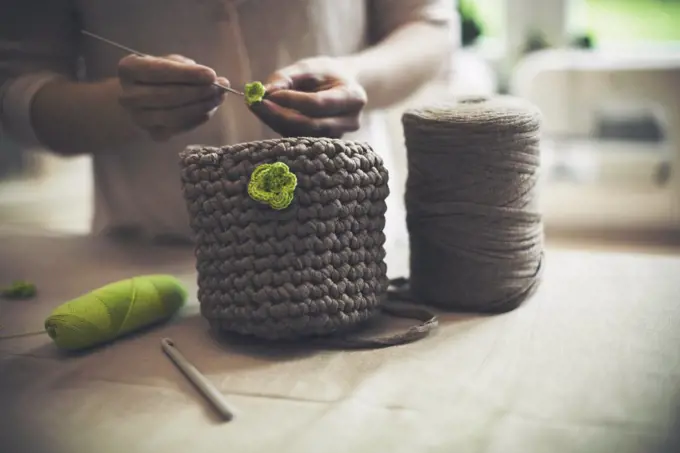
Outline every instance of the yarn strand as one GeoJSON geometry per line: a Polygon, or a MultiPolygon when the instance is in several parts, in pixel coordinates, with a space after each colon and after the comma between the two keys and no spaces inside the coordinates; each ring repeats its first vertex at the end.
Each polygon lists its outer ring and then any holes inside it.
{"type": "Polygon", "coordinates": [[[21,338],[29,336],[36,336],[40,335],[47,334],[47,332],[44,328],[43,330],[39,330],[12,334],[0,335],[0,341],[6,340],[10,340],[18,338],[21,338]]]}

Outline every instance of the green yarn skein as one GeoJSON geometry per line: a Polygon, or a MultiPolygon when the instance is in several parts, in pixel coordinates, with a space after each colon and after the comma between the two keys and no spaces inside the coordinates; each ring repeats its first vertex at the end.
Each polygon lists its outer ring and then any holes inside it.
{"type": "Polygon", "coordinates": [[[57,307],[45,321],[45,330],[59,348],[70,350],[80,350],[103,344],[140,329],[170,319],[184,304],[187,297],[187,291],[177,279],[169,275],[145,275],[111,283],[76,298],[57,307]]]}

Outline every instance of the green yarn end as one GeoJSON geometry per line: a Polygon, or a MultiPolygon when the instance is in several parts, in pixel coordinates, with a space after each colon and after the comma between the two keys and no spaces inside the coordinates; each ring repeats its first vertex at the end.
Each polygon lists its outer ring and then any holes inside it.
{"type": "Polygon", "coordinates": [[[295,174],[291,172],[289,168],[285,163],[278,162],[271,164],[263,164],[257,167],[252,174],[248,186],[248,193],[251,198],[263,204],[267,204],[274,209],[279,210],[287,208],[291,203],[294,197],[294,192],[297,185],[297,178],[295,174]]]}
{"type": "Polygon", "coordinates": [[[9,299],[28,299],[34,297],[37,293],[37,289],[35,285],[29,282],[23,281],[15,281],[8,287],[3,289],[0,293],[4,298],[9,299]]]}
{"type": "Polygon", "coordinates": [[[264,97],[266,90],[263,84],[258,81],[254,81],[256,82],[247,83],[244,90],[245,98],[247,105],[251,105],[258,102],[261,102],[264,97]]]}

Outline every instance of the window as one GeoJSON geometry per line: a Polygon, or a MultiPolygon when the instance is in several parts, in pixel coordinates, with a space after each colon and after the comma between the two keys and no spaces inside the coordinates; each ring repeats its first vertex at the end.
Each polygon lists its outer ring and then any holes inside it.
{"type": "Polygon", "coordinates": [[[636,44],[642,42],[659,42],[680,41],[680,0],[585,0],[586,10],[585,18],[586,28],[590,30],[597,42],[623,44],[636,44]]]}
{"type": "Polygon", "coordinates": [[[471,11],[482,27],[482,35],[478,41],[480,45],[490,41],[495,41],[511,47],[505,49],[511,51],[520,45],[518,41],[521,36],[527,35],[529,27],[539,29],[556,39],[560,36],[564,43],[571,41],[578,34],[586,32],[594,39],[596,45],[607,47],[633,47],[643,44],[680,45],[680,0],[459,0],[461,6],[471,11]]]}
{"type": "Polygon", "coordinates": [[[505,0],[458,0],[462,8],[471,8],[480,24],[482,28],[482,38],[499,38],[503,36],[504,30],[504,18],[505,20],[504,10],[505,0]]]}

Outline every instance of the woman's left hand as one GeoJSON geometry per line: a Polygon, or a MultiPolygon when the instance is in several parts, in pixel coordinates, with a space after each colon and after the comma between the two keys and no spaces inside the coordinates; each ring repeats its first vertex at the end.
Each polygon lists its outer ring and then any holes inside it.
{"type": "Polygon", "coordinates": [[[266,93],[264,100],[252,105],[251,110],[266,124],[277,133],[285,137],[297,136],[341,138],[345,133],[355,131],[360,128],[360,118],[367,101],[366,93],[352,72],[337,59],[326,57],[317,57],[304,60],[274,73],[265,85],[266,93]]]}

